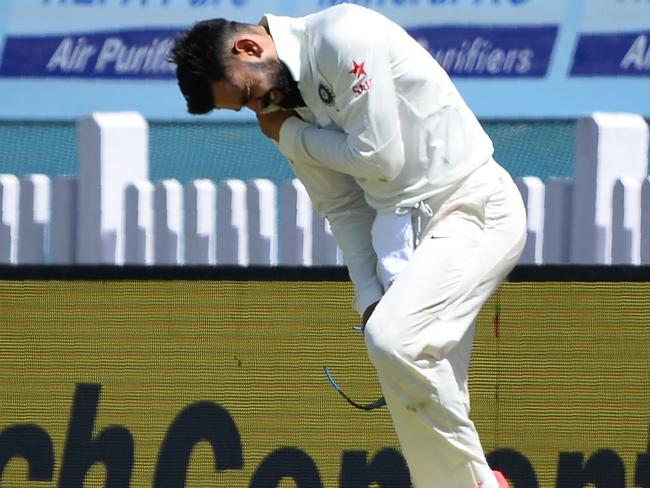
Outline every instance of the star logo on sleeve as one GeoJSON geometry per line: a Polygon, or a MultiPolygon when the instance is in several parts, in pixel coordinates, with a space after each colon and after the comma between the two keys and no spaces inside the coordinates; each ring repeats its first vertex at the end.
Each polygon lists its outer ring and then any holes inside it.
{"type": "Polygon", "coordinates": [[[349,73],[355,75],[357,79],[364,75],[367,74],[364,68],[365,62],[362,62],[358,63],[355,61],[353,61],[353,66],[352,70],[349,71],[349,73]]]}

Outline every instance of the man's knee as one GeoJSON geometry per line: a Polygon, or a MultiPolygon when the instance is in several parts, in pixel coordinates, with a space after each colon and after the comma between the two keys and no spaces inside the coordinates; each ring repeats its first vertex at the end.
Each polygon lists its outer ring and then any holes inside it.
{"type": "Polygon", "coordinates": [[[394,311],[384,310],[385,307],[378,307],[367,322],[364,332],[366,345],[371,356],[377,358],[391,358],[397,356],[405,357],[409,355],[405,347],[405,330],[406,316],[398,311],[394,311]]]}

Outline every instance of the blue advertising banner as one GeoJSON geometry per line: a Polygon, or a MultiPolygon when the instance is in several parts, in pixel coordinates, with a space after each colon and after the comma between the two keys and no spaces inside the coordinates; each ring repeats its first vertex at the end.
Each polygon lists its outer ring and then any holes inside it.
{"type": "Polygon", "coordinates": [[[62,36],[11,36],[6,39],[0,72],[0,76],[15,77],[47,77],[119,79],[123,78],[138,79],[172,79],[174,75],[173,66],[167,62],[168,53],[178,29],[171,30],[151,29],[79,34],[62,36]]]}
{"type": "Polygon", "coordinates": [[[577,36],[577,45],[571,69],[571,76],[590,77],[650,77],[650,0],[592,0],[583,15],[577,36]]]}
{"type": "MultiPolygon", "coordinates": [[[[650,116],[647,78],[650,74],[650,0],[352,0],[356,3],[376,10],[400,24],[438,60],[456,82],[465,99],[481,118],[531,118],[576,117],[592,111],[634,111],[650,116]]],[[[175,35],[203,18],[223,17],[255,24],[266,13],[301,17],[342,2],[338,0],[1,0],[0,11],[0,119],[72,119],[94,111],[138,110],[151,120],[181,120],[189,118],[176,86],[173,67],[165,60],[175,35]]],[[[253,120],[252,114],[222,111],[209,117],[224,120],[253,120]]]]}
{"type": "Polygon", "coordinates": [[[506,27],[425,27],[409,29],[409,33],[430,51],[436,59],[452,77],[474,78],[493,77],[522,78],[538,78],[546,76],[557,34],[558,26],[506,27]]]}
{"type": "MultiPolygon", "coordinates": [[[[167,53],[180,29],[149,29],[78,34],[62,36],[10,36],[6,38],[0,71],[0,76],[13,77],[45,77],[119,79],[174,79],[173,66],[167,62],[167,53]]],[[[408,30],[412,36],[429,49],[431,53],[452,76],[467,77],[544,77],[547,73],[557,32],[557,26],[535,27],[423,27],[408,30]]]]}
{"type": "Polygon", "coordinates": [[[581,76],[650,76],[650,30],[643,32],[616,34],[590,34],[580,35],[571,72],[572,75],[581,76]]]}

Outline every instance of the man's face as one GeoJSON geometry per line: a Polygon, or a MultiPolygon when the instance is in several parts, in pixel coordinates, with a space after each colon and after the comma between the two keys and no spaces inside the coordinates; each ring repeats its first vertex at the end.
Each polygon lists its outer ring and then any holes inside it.
{"type": "Polygon", "coordinates": [[[246,107],[258,114],[269,110],[276,106],[281,108],[290,109],[305,105],[296,84],[288,69],[282,62],[274,60],[250,61],[234,60],[229,70],[228,79],[211,83],[214,104],[216,109],[229,109],[239,111],[242,107],[246,107]]]}

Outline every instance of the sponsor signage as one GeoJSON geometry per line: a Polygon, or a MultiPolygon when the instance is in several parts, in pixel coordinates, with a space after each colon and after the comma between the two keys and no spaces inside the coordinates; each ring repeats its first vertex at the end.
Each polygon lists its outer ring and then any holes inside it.
{"type": "MultiPolygon", "coordinates": [[[[480,117],[576,117],[592,111],[634,111],[650,116],[650,100],[642,83],[650,73],[650,0],[355,0],[359,4],[378,11],[397,22],[430,51],[457,82],[462,94],[480,117]]],[[[76,118],[98,110],[136,110],[153,119],[186,119],[184,102],[177,92],[173,68],[167,61],[167,54],[175,36],[198,20],[219,16],[256,24],[264,13],[295,16],[310,14],[342,2],[333,0],[31,0],[5,0],[0,7],[0,91],[12,94],[0,107],[1,118],[76,118]],[[58,96],[38,99],[29,94],[54,90],[58,96]]],[[[226,120],[255,120],[247,111],[238,114],[221,111],[215,118],[226,120]]]]}
{"type": "Polygon", "coordinates": [[[124,31],[78,34],[62,36],[34,37],[30,36],[18,37],[9,37],[5,42],[3,61],[0,67],[0,76],[15,77],[99,78],[103,79],[120,78],[143,79],[172,79],[174,75],[173,65],[167,62],[168,53],[178,30],[151,30],[124,31]]]}
{"type": "Polygon", "coordinates": [[[571,76],[628,77],[650,77],[650,0],[590,0],[590,6],[585,11],[581,20],[571,72],[571,76]]]}
{"type": "Polygon", "coordinates": [[[538,26],[534,27],[427,27],[410,29],[409,33],[428,50],[453,78],[542,78],[546,76],[557,33],[557,26],[538,26]]]}
{"type": "MultiPolygon", "coordinates": [[[[347,281],[319,281],[316,270],[312,281],[265,280],[256,282],[254,272],[242,271],[248,280],[105,279],[74,281],[72,272],[64,279],[0,281],[3,305],[0,309],[0,485],[14,488],[88,486],[174,487],[226,486],[255,488],[277,486],[340,488],[379,486],[409,486],[408,473],[386,408],[369,413],[351,408],[331,387],[322,370],[327,364],[347,393],[360,400],[372,400],[381,394],[361,336],[352,329],[359,319],[351,309],[352,287],[347,281]]],[[[514,488],[585,486],[650,487],[649,425],[650,411],[650,344],[647,339],[647,282],[523,282],[504,283],[479,314],[470,377],[472,416],[491,464],[507,474],[514,488]]]]}
{"type": "Polygon", "coordinates": [[[607,34],[584,34],[580,36],[577,47],[571,74],[577,76],[650,76],[650,30],[642,32],[607,34]]]}

